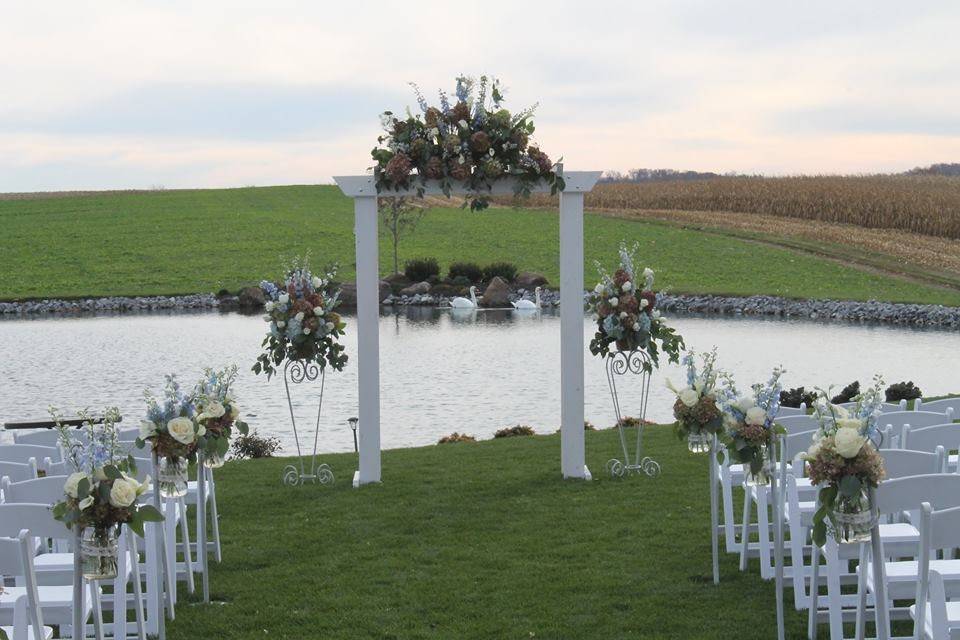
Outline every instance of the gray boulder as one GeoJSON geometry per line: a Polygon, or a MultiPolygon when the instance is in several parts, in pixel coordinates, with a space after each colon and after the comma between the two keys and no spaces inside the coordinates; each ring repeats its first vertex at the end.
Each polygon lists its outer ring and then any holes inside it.
{"type": "Polygon", "coordinates": [[[521,272],[515,278],[514,283],[518,288],[523,289],[532,290],[539,286],[543,287],[548,284],[548,280],[541,274],[533,272],[521,272]]]}
{"type": "Polygon", "coordinates": [[[255,287],[251,286],[241,290],[238,295],[238,303],[241,308],[246,309],[258,309],[263,307],[266,301],[266,295],[260,287],[255,287]]]}
{"type": "MultiPolygon", "coordinates": [[[[355,282],[341,283],[340,304],[346,307],[356,307],[357,303],[357,291],[355,282]]],[[[379,283],[378,298],[378,302],[381,302],[391,295],[391,289],[390,284],[382,280],[379,283]]]]}
{"type": "Polygon", "coordinates": [[[431,286],[428,282],[420,282],[411,285],[400,290],[400,295],[411,296],[429,293],[431,286]]]}
{"type": "Polygon", "coordinates": [[[510,298],[511,288],[503,279],[498,276],[492,279],[483,293],[482,306],[489,308],[499,308],[510,307],[510,298]]]}

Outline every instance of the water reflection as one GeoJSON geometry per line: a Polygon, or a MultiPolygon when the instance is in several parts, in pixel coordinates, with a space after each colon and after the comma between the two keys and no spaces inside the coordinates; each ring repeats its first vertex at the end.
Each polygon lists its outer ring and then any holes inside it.
{"type": "MultiPolygon", "coordinates": [[[[145,386],[160,387],[165,372],[177,372],[184,381],[193,382],[203,366],[240,365],[237,391],[249,422],[262,432],[278,436],[290,451],[293,447],[282,380],[253,375],[249,370],[259,351],[265,325],[258,315],[214,312],[164,313],[70,318],[0,320],[0,421],[43,415],[50,404],[66,409],[119,405],[131,423],[143,412],[142,393],[145,386]]],[[[559,426],[559,314],[554,308],[536,312],[435,309],[409,306],[395,312],[383,311],[380,318],[382,437],[384,448],[428,444],[455,430],[486,438],[503,426],[522,423],[548,433],[559,426]]],[[[960,332],[749,318],[677,317],[671,320],[693,348],[703,350],[717,344],[723,366],[733,371],[742,386],[766,378],[776,363],[787,367],[786,383],[791,386],[845,384],[857,378],[865,382],[878,371],[889,381],[913,380],[929,395],[960,390],[956,353],[960,352],[960,332]]],[[[352,437],[346,419],[356,414],[356,370],[351,361],[343,372],[328,374],[320,426],[321,451],[352,450],[352,437]]],[[[602,362],[586,353],[585,411],[587,419],[599,426],[609,426],[614,420],[602,362]]],[[[667,364],[653,377],[649,416],[668,421],[672,397],[664,387],[665,378],[681,379],[679,367],[667,364]]],[[[298,389],[294,405],[302,423],[314,428],[316,407],[309,389],[298,389]]],[[[625,414],[636,413],[640,385],[619,389],[625,414]]],[[[351,317],[345,344],[351,357],[357,352],[351,317]]],[[[585,330],[585,345],[594,330],[588,321],[585,330]]]]}

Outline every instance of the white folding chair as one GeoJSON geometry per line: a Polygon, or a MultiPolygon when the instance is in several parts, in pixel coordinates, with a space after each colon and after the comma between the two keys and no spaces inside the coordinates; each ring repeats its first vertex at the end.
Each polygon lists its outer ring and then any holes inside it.
{"type": "MultiPolygon", "coordinates": [[[[903,399],[896,403],[889,403],[887,402],[881,403],[880,407],[881,413],[887,413],[905,411],[908,409],[908,404],[907,400],[903,399]]],[[[858,403],[856,402],[839,403],[837,406],[847,409],[856,409],[858,403]]]]}
{"type": "MultiPolygon", "coordinates": [[[[864,564],[859,570],[861,579],[857,621],[858,634],[861,638],[868,589],[874,595],[877,638],[887,640],[890,636],[891,598],[914,598],[917,591],[918,563],[913,563],[914,576],[902,580],[898,578],[905,565],[887,565],[887,558],[922,558],[924,543],[918,534],[917,544],[911,549],[890,549],[880,529],[883,525],[879,523],[872,528],[870,549],[861,554],[861,560],[864,564]],[[888,566],[895,571],[888,575],[887,570],[888,566]]],[[[881,515],[887,514],[896,517],[904,512],[922,509],[925,502],[929,516],[930,509],[949,509],[960,505],[960,475],[938,473],[909,476],[885,481],[873,492],[875,506],[881,515]]]]}
{"type": "Polygon", "coordinates": [[[30,458],[24,463],[0,461],[0,478],[7,477],[14,482],[35,478],[38,476],[38,471],[36,459],[30,458]]]}
{"type": "MultiPolygon", "coordinates": [[[[924,608],[922,631],[916,637],[926,640],[960,640],[960,602],[948,602],[943,577],[934,569],[930,569],[926,586],[927,598],[924,608]]],[[[918,604],[910,607],[911,615],[915,617],[920,605],[918,604]]]]}
{"type": "Polygon", "coordinates": [[[57,447],[59,443],[59,433],[56,429],[46,429],[20,430],[13,430],[13,439],[15,444],[24,444],[37,445],[49,447],[57,447]]]}
{"type": "Polygon", "coordinates": [[[799,415],[806,415],[808,411],[808,408],[805,403],[801,403],[800,408],[781,406],[778,412],[778,419],[781,419],[785,417],[799,415]]]}
{"type": "Polygon", "coordinates": [[[36,581],[30,573],[31,569],[29,559],[32,555],[30,535],[28,531],[21,531],[17,538],[0,538],[0,576],[8,576],[23,577],[25,582],[33,587],[15,595],[0,590],[0,610],[8,613],[12,603],[12,616],[6,615],[10,620],[10,624],[0,626],[10,640],[47,640],[53,637],[53,628],[45,626],[36,588],[36,581]],[[42,633],[36,634],[34,629],[42,629],[42,633]]]}
{"type": "Polygon", "coordinates": [[[6,444],[0,446],[0,461],[23,463],[28,462],[30,458],[40,461],[47,457],[54,461],[60,461],[62,458],[59,448],[46,446],[22,444],[6,444]]]}
{"type": "Polygon", "coordinates": [[[899,411],[887,413],[883,413],[878,420],[878,425],[885,427],[888,425],[893,425],[895,431],[902,431],[905,425],[909,425],[912,428],[919,428],[938,425],[951,422],[952,420],[948,414],[923,410],[919,411],[915,410],[913,411],[899,411]]]}
{"type": "MultiPolygon", "coordinates": [[[[915,450],[928,451],[933,451],[940,445],[948,452],[960,449],[960,424],[954,423],[948,423],[924,427],[915,427],[911,425],[904,426],[901,437],[901,446],[915,450]]],[[[958,470],[958,458],[956,454],[950,454],[947,459],[947,470],[958,470]]]]}
{"type": "Polygon", "coordinates": [[[790,567],[785,567],[785,577],[792,580],[794,593],[794,605],[797,611],[809,607],[809,594],[807,590],[811,569],[806,559],[810,552],[808,541],[813,515],[816,509],[816,490],[805,476],[805,465],[796,458],[808,449],[816,430],[784,435],[779,437],[780,461],[776,472],[781,476],[777,486],[783,487],[783,507],[781,511],[789,532],[790,567]]]}
{"type": "Polygon", "coordinates": [[[68,475],[73,472],[73,466],[69,461],[65,460],[58,462],[54,462],[48,457],[43,460],[42,464],[39,465],[38,472],[43,472],[43,475],[53,476],[68,475]]]}
{"type": "MultiPolygon", "coordinates": [[[[136,541],[130,528],[124,527],[118,539],[118,571],[113,583],[113,594],[108,603],[113,611],[113,621],[106,629],[115,637],[127,637],[127,614],[130,608],[134,609],[139,640],[145,640],[146,634],[144,623],[143,601],[136,541]],[[128,588],[133,585],[133,600],[129,599],[128,588]]],[[[10,503],[54,504],[62,498],[66,476],[49,476],[17,483],[2,481],[2,488],[10,503]]],[[[34,559],[35,569],[42,582],[46,576],[69,575],[73,569],[73,553],[44,553],[34,559]]]]}
{"type": "Polygon", "coordinates": [[[950,413],[952,420],[960,419],[960,397],[953,397],[928,402],[921,399],[915,400],[915,409],[920,410],[936,412],[950,413]]]}
{"type": "MultiPolygon", "coordinates": [[[[98,640],[103,639],[103,621],[100,606],[100,589],[95,581],[89,581],[84,590],[82,577],[72,572],[73,585],[37,585],[35,572],[31,570],[32,554],[24,558],[23,586],[3,587],[14,599],[35,590],[37,602],[45,622],[61,627],[61,636],[64,628],[70,626],[76,639],[85,637],[85,622],[92,617],[94,632],[98,640]]],[[[64,540],[74,540],[75,534],[66,529],[63,524],[54,519],[48,504],[6,503],[0,505],[0,537],[21,537],[25,530],[33,538],[64,540]]],[[[0,619],[6,620],[8,610],[0,600],[0,619]]],[[[9,616],[13,616],[13,602],[9,606],[9,616]]]]}
{"type": "MultiPolygon", "coordinates": [[[[934,511],[929,503],[922,504],[920,522],[921,544],[916,585],[915,605],[910,607],[909,612],[915,622],[914,637],[918,639],[925,637],[924,632],[931,620],[931,606],[938,601],[940,637],[950,637],[949,628],[954,627],[960,636],[960,603],[954,603],[952,620],[947,611],[946,598],[956,599],[960,593],[960,560],[949,557],[955,548],[960,545],[960,507],[934,511]],[[930,573],[936,572],[938,581],[936,598],[930,599],[930,573]],[[939,552],[944,556],[941,560],[933,557],[939,552]]],[[[890,562],[885,565],[889,579],[890,562]]],[[[891,600],[896,597],[890,593],[891,600]]]]}
{"type": "MultiPolygon", "coordinates": [[[[851,560],[862,560],[862,544],[838,544],[832,536],[828,535],[824,546],[813,545],[811,561],[812,568],[811,597],[808,624],[811,639],[816,636],[816,629],[820,616],[825,613],[829,622],[831,640],[841,640],[843,636],[843,620],[855,620],[860,599],[855,595],[842,593],[842,585],[859,583],[858,575],[846,570],[851,560]],[[827,612],[820,612],[819,605],[820,556],[824,557],[826,568],[827,612]]],[[[886,477],[881,486],[897,478],[910,477],[920,474],[939,474],[943,464],[943,452],[935,453],[907,451],[898,449],[882,449],[878,452],[884,459],[886,477]]],[[[915,553],[919,540],[919,532],[913,524],[903,520],[898,511],[896,521],[879,524],[879,533],[891,555],[906,556],[915,553]]]]}

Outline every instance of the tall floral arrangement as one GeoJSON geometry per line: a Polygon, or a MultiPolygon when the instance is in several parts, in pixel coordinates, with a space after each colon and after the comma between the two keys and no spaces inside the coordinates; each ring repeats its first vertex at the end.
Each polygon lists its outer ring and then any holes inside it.
{"type": "Polygon", "coordinates": [[[498,79],[482,76],[477,80],[463,76],[456,78],[456,89],[453,99],[440,90],[438,105],[430,105],[416,85],[411,82],[420,110],[416,114],[408,108],[402,117],[386,110],[380,118],[384,131],[371,153],[375,164],[373,168],[377,189],[380,193],[415,188],[421,196],[428,180],[438,180],[447,196],[454,182],[471,191],[464,204],[477,211],[488,207],[487,193],[496,181],[506,177],[515,178],[515,196],[528,196],[532,186],[541,181],[550,185],[552,194],[564,188],[564,181],[550,157],[529,141],[535,129],[533,116],[536,106],[512,113],[503,106],[504,94],[498,79]]]}
{"type": "Polygon", "coordinates": [[[266,281],[261,282],[261,287],[267,298],[264,320],[269,324],[269,331],[262,344],[264,352],[259,355],[252,369],[257,374],[266,373],[269,379],[276,371],[276,367],[288,360],[299,360],[316,363],[320,368],[330,367],[338,371],[342,370],[348,360],[344,347],[339,341],[344,332],[345,324],[338,313],[334,311],[339,304],[339,290],[333,290],[330,283],[336,271],[332,270],[322,277],[313,275],[306,260],[288,270],[283,280],[277,283],[266,281]]]}
{"type": "Polygon", "coordinates": [[[611,345],[622,351],[641,350],[648,354],[650,361],[643,364],[646,370],[659,366],[659,356],[661,352],[667,355],[670,362],[676,363],[684,346],[683,338],[666,323],[657,309],[657,295],[653,290],[654,272],[647,267],[638,273],[634,263],[639,247],[636,243],[631,249],[622,243],[619,252],[619,266],[611,276],[598,262],[597,266],[601,279],[589,296],[588,303],[597,324],[597,331],[589,346],[592,354],[604,357],[610,352],[611,345]]]}
{"type": "Polygon", "coordinates": [[[165,375],[165,381],[162,398],[158,398],[149,390],[144,390],[144,398],[147,406],[146,417],[141,422],[139,436],[136,443],[139,448],[144,448],[148,441],[159,458],[164,458],[175,461],[194,459],[197,446],[197,438],[205,434],[205,428],[194,420],[195,408],[191,397],[183,392],[175,375],[165,375]]]}
{"type": "Polygon", "coordinates": [[[824,544],[828,528],[832,530],[838,542],[865,539],[873,522],[873,513],[868,497],[868,488],[878,486],[885,474],[883,459],[877,450],[878,423],[884,398],[882,377],[874,378],[873,386],[856,397],[854,406],[849,409],[829,402],[829,393],[820,389],[814,409],[819,425],[810,448],[804,456],[811,484],[819,487],[819,507],[814,516],[813,539],[818,544],[824,544]]]}
{"type": "Polygon", "coordinates": [[[746,466],[748,479],[759,484],[765,484],[769,479],[767,474],[770,461],[769,441],[772,434],[786,432],[774,422],[780,410],[780,394],[783,388],[780,379],[785,371],[780,367],[776,367],[766,382],[752,385],[750,394],[739,395],[731,381],[727,393],[729,399],[723,404],[726,445],[734,460],[746,466]]]}
{"type": "Polygon", "coordinates": [[[138,504],[138,500],[150,487],[149,475],[142,483],[137,480],[135,463],[120,444],[116,428],[121,416],[116,406],[104,410],[98,424],[87,411],[81,411],[83,439],[75,439],[72,434],[76,432],[63,425],[62,417],[56,409],[51,409],[51,414],[57,426],[61,448],[72,469],[64,484],[64,499],[53,505],[53,516],[68,528],[77,527],[82,530],[81,555],[84,575],[100,579],[116,576],[117,567],[116,540],[118,526],[125,524],[142,537],[145,523],[161,521],[163,516],[151,505],[138,504]]]}
{"type": "Polygon", "coordinates": [[[692,451],[700,453],[710,448],[706,438],[722,431],[724,422],[721,406],[727,401],[727,387],[720,383],[729,380],[729,374],[716,367],[717,351],[715,348],[709,352],[699,354],[699,366],[697,354],[693,351],[686,353],[681,361],[686,373],[686,386],[678,389],[668,378],[667,387],[677,396],[672,410],[676,419],[675,430],[679,438],[686,439],[692,451]]]}
{"type": "Polygon", "coordinates": [[[235,427],[243,436],[248,434],[248,424],[239,418],[240,414],[239,406],[232,392],[232,386],[238,374],[237,365],[232,365],[218,371],[208,368],[204,369],[204,374],[194,389],[193,399],[197,409],[196,422],[204,428],[204,434],[198,438],[198,447],[203,453],[205,465],[212,468],[221,466],[230,445],[230,439],[235,427]]]}

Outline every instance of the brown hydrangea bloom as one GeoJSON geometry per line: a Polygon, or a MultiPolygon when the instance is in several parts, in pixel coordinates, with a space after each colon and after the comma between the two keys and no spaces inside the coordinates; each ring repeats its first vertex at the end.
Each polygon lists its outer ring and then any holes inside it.
{"type": "Polygon", "coordinates": [[[526,148],[529,140],[528,136],[525,132],[521,131],[516,131],[510,136],[511,143],[516,145],[519,151],[523,152],[526,148]]]}
{"type": "Polygon", "coordinates": [[[448,172],[451,177],[456,180],[468,180],[471,174],[471,167],[469,162],[460,163],[458,159],[454,159],[450,161],[448,168],[448,172]]]}
{"type": "Polygon", "coordinates": [[[487,134],[482,131],[478,131],[471,136],[470,141],[471,148],[475,153],[484,154],[490,149],[490,140],[487,134]]]}
{"type": "Polygon", "coordinates": [[[453,123],[457,123],[462,120],[470,121],[470,111],[468,105],[464,102],[459,102],[451,109],[450,120],[453,123]]]}
{"type": "Polygon", "coordinates": [[[446,150],[450,152],[458,150],[461,144],[461,138],[456,134],[448,134],[443,141],[443,145],[446,150]]]}
{"type": "Polygon", "coordinates": [[[639,312],[639,300],[632,294],[627,293],[621,295],[619,298],[619,308],[631,314],[635,314],[639,312]]]}
{"type": "Polygon", "coordinates": [[[738,434],[745,440],[750,443],[755,445],[764,444],[769,440],[769,432],[761,425],[757,425],[743,424],[738,430],[738,434]]]}
{"type": "Polygon", "coordinates": [[[536,162],[541,173],[547,173],[551,171],[553,165],[549,157],[544,153],[535,147],[531,147],[528,151],[529,157],[536,162]]]}
{"type": "Polygon", "coordinates": [[[490,159],[483,162],[482,166],[484,174],[489,178],[495,179],[501,176],[505,171],[502,163],[495,159],[490,159]]]}
{"type": "Polygon", "coordinates": [[[639,294],[641,299],[646,300],[648,304],[644,307],[644,311],[648,313],[652,313],[657,301],[655,292],[649,291],[644,291],[639,294]]]}
{"type": "Polygon", "coordinates": [[[395,183],[404,183],[412,170],[412,164],[409,158],[404,154],[396,154],[390,159],[385,168],[385,173],[390,180],[395,183]]]}
{"type": "Polygon", "coordinates": [[[426,150],[427,146],[426,141],[420,138],[412,140],[407,154],[412,158],[421,158],[426,150]]]}
{"type": "Polygon", "coordinates": [[[443,163],[441,158],[437,156],[432,156],[425,165],[424,170],[424,176],[428,179],[441,179],[443,176],[443,163]]]}
{"type": "Polygon", "coordinates": [[[626,270],[622,268],[618,268],[614,274],[612,279],[615,285],[616,284],[618,290],[622,290],[622,285],[629,281],[630,277],[626,270]]]}
{"type": "Polygon", "coordinates": [[[432,128],[437,127],[442,117],[440,110],[434,107],[429,107],[425,113],[425,122],[428,128],[432,128]]]}

